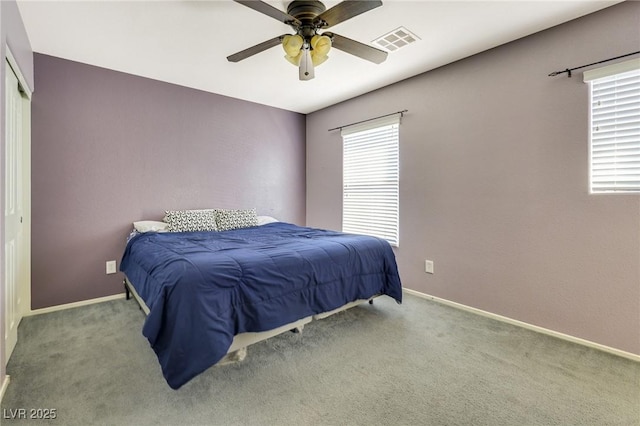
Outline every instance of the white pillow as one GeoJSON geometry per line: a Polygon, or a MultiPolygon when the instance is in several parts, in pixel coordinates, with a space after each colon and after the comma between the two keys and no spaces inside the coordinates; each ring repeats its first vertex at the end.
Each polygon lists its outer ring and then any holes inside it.
{"type": "Polygon", "coordinates": [[[278,220],[270,216],[257,216],[258,225],[261,226],[261,225],[265,225],[271,223],[278,222],[278,220]]]}
{"type": "Polygon", "coordinates": [[[168,232],[168,224],[164,222],[158,221],[145,220],[143,221],[138,221],[133,223],[135,230],[141,233],[150,232],[168,232]]]}

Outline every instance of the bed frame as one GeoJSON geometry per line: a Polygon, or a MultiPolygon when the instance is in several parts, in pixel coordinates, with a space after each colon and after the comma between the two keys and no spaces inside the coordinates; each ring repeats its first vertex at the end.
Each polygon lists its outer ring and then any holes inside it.
{"type": "MultiPolygon", "coordinates": [[[[226,356],[219,361],[216,365],[223,365],[241,361],[246,357],[248,346],[289,331],[299,333],[301,333],[305,325],[312,321],[326,318],[334,314],[354,307],[366,302],[373,305],[373,299],[380,295],[376,295],[368,299],[356,300],[331,311],[305,317],[296,321],[271,330],[260,332],[247,332],[239,334],[235,336],[226,356]]],[[[126,276],[123,281],[125,291],[126,300],[130,300],[132,295],[146,316],[150,311],[143,299],[139,295],[126,276]]]]}

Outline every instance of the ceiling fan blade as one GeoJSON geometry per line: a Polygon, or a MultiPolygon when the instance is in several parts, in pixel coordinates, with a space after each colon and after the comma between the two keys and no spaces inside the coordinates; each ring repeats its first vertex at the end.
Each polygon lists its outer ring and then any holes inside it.
{"type": "Polygon", "coordinates": [[[345,21],[358,15],[383,5],[381,0],[365,0],[363,1],[347,0],[338,4],[322,13],[315,18],[314,23],[324,22],[323,28],[328,28],[337,24],[345,21]]]}
{"type": "Polygon", "coordinates": [[[298,19],[274,7],[269,4],[259,0],[234,0],[234,1],[273,18],[279,21],[289,25],[300,25],[301,23],[298,19]]]}
{"type": "Polygon", "coordinates": [[[243,50],[227,57],[228,62],[238,62],[256,54],[275,46],[280,44],[284,35],[279,36],[243,50]]]}
{"type": "Polygon", "coordinates": [[[332,47],[343,51],[369,61],[379,64],[386,60],[388,53],[384,51],[356,41],[333,33],[326,32],[322,34],[330,37],[332,41],[332,47]]]}

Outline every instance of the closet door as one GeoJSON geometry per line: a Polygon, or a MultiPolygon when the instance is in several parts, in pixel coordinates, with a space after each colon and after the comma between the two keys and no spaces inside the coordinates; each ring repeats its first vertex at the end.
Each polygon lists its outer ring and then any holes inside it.
{"type": "Polygon", "coordinates": [[[24,281],[24,249],[23,206],[24,202],[23,191],[24,186],[23,163],[22,108],[22,97],[20,92],[18,79],[9,64],[5,62],[5,112],[6,116],[5,131],[5,210],[4,214],[5,226],[5,263],[4,267],[5,275],[5,340],[4,344],[6,361],[7,363],[17,342],[17,330],[21,317],[21,295],[20,286],[24,281]]]}

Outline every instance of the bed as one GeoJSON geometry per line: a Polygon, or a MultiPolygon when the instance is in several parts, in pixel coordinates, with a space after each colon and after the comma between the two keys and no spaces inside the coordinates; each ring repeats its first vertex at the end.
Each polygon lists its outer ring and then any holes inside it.
{"type": "Polygon", "coordinates": [[[388,242],[378,238],[299,226],[282,222],[222,231],[168,232],[147,232],[135,235],[128,242],[119,268],[125,275],[126,284],[147,314],[142,331],[157,355],[164,377],[171,388],[177,389],[199,374],[220,361],[228,354],[243,349],[248,344],[290,329],[300,329],[308,322],[380,295],[386,295],[402,303],[402,289],[394,254],[388,242]]]}

